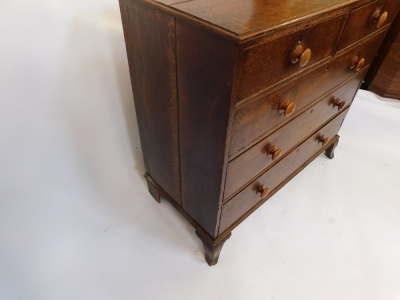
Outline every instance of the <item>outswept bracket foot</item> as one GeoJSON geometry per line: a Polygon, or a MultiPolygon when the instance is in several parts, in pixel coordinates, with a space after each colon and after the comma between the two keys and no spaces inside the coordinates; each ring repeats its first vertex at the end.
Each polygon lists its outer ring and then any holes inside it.
{"type": "Polygon", "coordinates": [[[202,241],[205,254],[205,259],[209,266],[213,266],[213,265],[217,264],[219,257],[220,253],[225,242],[231,237],[231,233],[218,243],[217,244],[213,243],[212,243],[204,238],[199,234],[197,230],[196,229],[196,234],[198,238],[202,241]]]}
{"type": "Polygon", "coordinates": [[[160,203],[161,201],[161,195],[156,187],[147,179],[146,181],[147,181],[148,188],[149,192],[156,201],[156,202],[160,203]]]}
{"type": "Polygon", "coordinates": [[[325,154],[328,158],[333,159],[334,157],[334,152],[339,142],[339,139],[337,139],[334,143],[325,150],[325,154]]]}

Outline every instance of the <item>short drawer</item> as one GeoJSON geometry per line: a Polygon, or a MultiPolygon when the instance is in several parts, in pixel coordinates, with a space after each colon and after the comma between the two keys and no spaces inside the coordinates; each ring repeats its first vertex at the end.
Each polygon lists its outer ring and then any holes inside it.
{"type": "Polygon", "coordinates": [[[386,25],[391,23],[396,15],[400,4],[400,1],[396,0],[377,0],[352,11],[341,39],[338,49],[338,51],[351,45],[361,39],[371,34],[386,25]]]}
{"type": "Polygon", "coordinates": [[[249,48],[244,50],[238,98],[238,101],[242,100],[299,71],[303,68],[310,66],[322,59],[331,56],[337,44],[342,27],[347,17],[347,13],[333,18],[323,22],[269,42],[249,48]]]}
{"type": "Polygon", "coordinates": [[[279,159],[279,153],[283,156],[294,147],[303,141],[309,135],[331,118],[349,105],[352,101],[365,74],[365,71],[354,77],[344,85],[328,96],[305,111],[292,121],[273,133],[233,160],[228,163],[224,197],[226,200],[239,189],[259,174],[274,162],[273,156],[274,150],[277,151],[275,160],[279,159]]]}
{"type": "Polygon", "coordinates": [[[357,47],[342,54],[330,62],[290,83],[274,92],[237,110],[235,113],[232,129],[232,135],[230,143],[229,157],[236,156],[238,152],[243,152],[253,144],[261,139],[274,129],[288,122],[292,119],[297,116],[300,111],[325,94],[346,80],[357,72],[357,66],[351,67],[354,63],[353,60],[357,57],[361,67],[362,60],[364,66],[369,65],[372,61],[385,34],[384,32],[369,39],[357,47]],[[296,106],[294,113],[290,116],[286,117],[280,108],[283,100],[288,100],[289,103],[295,102],[296,106]]]}
{"type": "Polygon", "coordinates": [[[319,130],[298,147],[296,148],[284,158],[262,175],[255,180],[227,203],[223,205],[219,231],[220,235],[233,224],[255,205],[261,201],[265,201],[268,195],[260,195],[260,187],[267,189],[271,192],[280,187],[280,185],[317,153],[323,148],[320,140],[327,138],[333,139],[339,131],[341,124],[347,113],[348,108],[325,126],[319,130]],[[263,200],[262,196],[266,197],[263,200]]]}

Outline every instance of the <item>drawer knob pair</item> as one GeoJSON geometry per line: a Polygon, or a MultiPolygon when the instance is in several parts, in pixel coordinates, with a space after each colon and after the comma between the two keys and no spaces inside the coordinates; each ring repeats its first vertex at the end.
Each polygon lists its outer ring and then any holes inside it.
{"type": "Polygon", "coordinates": [[[257,194],[261,194],[261,196],[260,196],[262,199],[266,197],[269,193],[271,191],[267,188],[264,188],[264,185],[260,185],[257,190],[257,194]]]}
{"type": "Polygon", "coordinates": [[[302,45],[304,44],[298,44],[293,51],[291,57],[291,61],[294,65],[295,64],[298,62],[300,67],[303,67],[307,65],[311,57],[311,55],[312,53],[310,48],[306,48],[302,45]]]}
{"type": "Polygon", "coordinates": [[[326,137],[325,139],[324,135],[320,135],[318,138],[318,143],[322,143],[322,146],[328,145],[327,144],[329,141],[329,137],[326,137]]]}
{"type": "Polygon", "coordinates": [[[285,117],[292,115],[295,110],[296,106],[296,104],[295,102],[291,102],[287,99],[286,99],[280,104],[279,109],[279,113],[283,113],[285,117]]]}
{"type": "Polygon", "coordinates": [[[382,8],[378,8],[374,13],[371,20],[370,26],[372,26],[375,24],[376,24],[376,28],[378,28],[378,29],[384,25],[387,19],[388,15],[388,14],[385,10],[382,14],[381,9],[382,8]]]}
{"type": "Polygon", "coordinates": [[[269,146],[266,150],[267,152],[267,156],[271,155],[272,156],[272,160],[275,160],[279,158],[282,154],[282,150],[280,148],[276,148],[276,146],[275,145],[271,145],[273,146],[269,146]]]}
{"type": "Polygon", "coordinates": [[[346,102],[344,100],[342,101],[341,102],[339,98],[338,98],[334,100],[333,103],[333,107],[336,107],[337,105],[338,109],[339,110],[340,110],[345,106],[346,102]]]}
{"type": "Polygon", "coordinates": [[[365,59],[363,58],[360,59],[359,56],[354,56],[352,60],[352,62],[350,66],[350,69],[354,69],[354,67],[357,72],[359,71],[363,68],[365,63],[365,59]]]}

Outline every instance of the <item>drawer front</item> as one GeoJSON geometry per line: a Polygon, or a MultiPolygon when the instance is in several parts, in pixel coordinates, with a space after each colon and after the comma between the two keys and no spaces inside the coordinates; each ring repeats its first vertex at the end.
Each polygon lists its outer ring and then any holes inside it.
{"type": "Polygon", "coordinates": [[[331,56],[337,43],[342,27],[347,15],[341,15],[336,17],[286,36],[277,39],[264,44],[259,45],[244,50],[243,56],[242,69],[240,77],[240,82],[239,93],[237,101],[244,99],[297,72],[304,68],[312,65],[322,59],[331,56]],[[292,58],[295,60],[300,59],[293,64],[292,58]],[[296,47],[298,51],[294,53],[296,47]],[[307,64],[307,57],[309,60],[307,64]]]}
{"type": "Polygon", "coordinates": [[[280,125],[281,126],[297,116],[297,112],[309,105],[315,100],[357,72],[357,67],[350,69],[354,56],[358,56],[360,61],[364,57],[364,66],[369,65],[372,61],[385,34],[384,32],[373,37],[357,47],[337,57],[328,64],[326,64],[271,94],[257,101],[251,103],[241,108],[235,112],[234,121],[232,127],[232,135],[230,145],[229,154],[230,158],[238,152],[242,152],[255,142],[280,125]],[[291,116],[287,117],[279,111],[280,104],[286,99],[296,104],[295,112],[291,116]]]}
{"type": "Polygon", "coordinates": [[[347,109],[329,123],[318,131],[269,170],[255,180],[247,187],[228,202],[223,205],[219,233],[220,235],[222,233],[237,220],[255,205],[259,202],[263,200],[257,191],[262,184],[264,188],[268,188],[271,192],[276,188],[294,172],[298,169],[322,148],[321,143],[317,142],[321,136],[328,137],[332,139],[338,132],[343,120],[349,110],[347,109]]]}
{"type": "Polygon", "coordinates": [[[341,39],[338,51],[351,45],[361,39],[371,34],[386,25],[391,23],[395,17],[400,4],[400,1],[396,0],[379,0],[368,4],[352,11],[341,39]]]}
{"type": "Polygon", "coordinates": [[[350,105],[366,72],[363,71],[337,90],[305,111],[292,121],[273,133],[233,160],[228,163],[224,197],[226,200],[234,193],[273,163],[272,153],[268,154],[268,148],[274,145],[276,150],[280,151],[281,155],[284,155],[294,147],[300,143],[310,134],[331,118],[341,110],[350,105]],[[344,105],[339,107],[334,105],[336,99],[340,99],[337,104],[339,104],[344,105]]]}

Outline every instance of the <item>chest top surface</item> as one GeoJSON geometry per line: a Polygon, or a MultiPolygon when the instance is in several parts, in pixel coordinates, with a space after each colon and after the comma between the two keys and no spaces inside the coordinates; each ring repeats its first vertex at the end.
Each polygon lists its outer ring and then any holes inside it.
{"type": "Polygon", "coordinates": [[[157,2],[198,19],[202,20],[227,31],[235,35],[241,35],[262,29],[266,29],[298,19],[311,14],[320,12],[334,8],[336,6],[341,6],[358,1],[360,0],[264,0],[191,0],[187,1],[183,0],[155,0],[157,2]]]}

